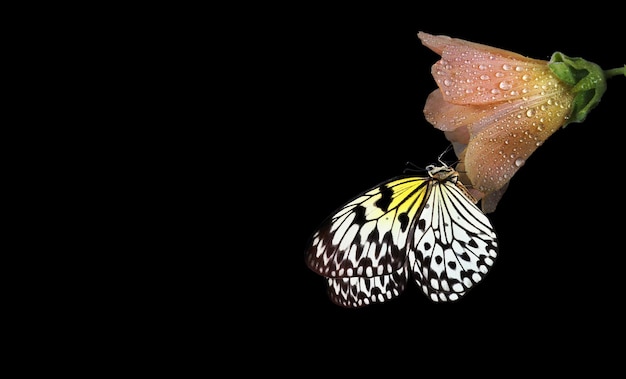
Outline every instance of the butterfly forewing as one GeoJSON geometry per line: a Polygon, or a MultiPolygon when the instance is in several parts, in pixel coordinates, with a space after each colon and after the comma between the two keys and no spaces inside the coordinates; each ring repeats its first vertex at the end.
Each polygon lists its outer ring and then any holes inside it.
{"type": "Polygon", "coordinates": [[[414,241],[409,258],[413,275],[423,292],[433,301],[452,301],[457,300],[476,284],[482,280],[493,264],[498,253],[497,237],[488,218],[467,196],[464,189],[449,181],[438,182],[434,181],[431,193],[417,222],[414,241]]]}
{"type": "Polygon", "coordinates": [[[362,193],[341,207],[325,220],[313,235],[305,259],[309,269],[327,278],[329,298],[335,303],[345,307],[358,307],[389,300],[399,295],[404,289],[408,278],[411,274],[423,292],[433,301],[453,301],[459,299],[488,272],[497,255],[497,238],[489,220],[476,205],[474,200],[458,179],[458,173],[448,166],[428,166],[429,177],[406,176],[394,178],[362,193]]]}
{"type": "Polygon", "coordinates": [[[306,253],[306,261],[309,267],[318,274],[328,277],[371,277],[391,274],[402,268],[406,261],[410,222],[420,212],[419,207],[423,204],[428,182],[425,178],[412,177],[393,179],[365,192],[343,206],[324,222],[313,236],[311,244],[306,253]]]}

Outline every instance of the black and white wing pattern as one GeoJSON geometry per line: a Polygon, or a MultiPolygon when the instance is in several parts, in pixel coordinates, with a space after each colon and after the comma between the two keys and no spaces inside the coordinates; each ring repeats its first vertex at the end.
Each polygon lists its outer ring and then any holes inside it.
{"type": "Polygon", "coordinates": [[[459,299],[473,286],[482,280],[494,263],[498,253],[497,237],[489,219],[476,205],[473,199],[456,175],[445,168],[430,167],[433,178],[431,190],[420,215],[416,220],[409,257],[410,271],[423,292],[433,301],[453,301],[459,299]]]}
{"type": "Polygon", "coordinates": [[[489,271],[498,253],[497,237],[489,220],[478,208],[474,199],[458,179],[458,174],[451,166],[427,166],[429,177],[403,176],[388,180],[362,193],[341,207],[322,223],[313,235],[305,252],[305,260],[309,268],[326,279],[330,299],[340,306],[354,308],[387,301],[400,295],[404,289],[409,277],[413,278],[425,294],[434,302],[458,300],[489,271]]]}

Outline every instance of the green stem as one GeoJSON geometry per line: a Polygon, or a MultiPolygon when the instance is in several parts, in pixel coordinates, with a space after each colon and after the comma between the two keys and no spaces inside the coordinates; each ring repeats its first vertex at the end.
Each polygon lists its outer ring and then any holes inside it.
{"type": "Polygon", "coordinates": [[[604,73],[605,77],[608,78],[622,74],[626,76],[626,64],[624,67],[605,70],[604,73]]]}

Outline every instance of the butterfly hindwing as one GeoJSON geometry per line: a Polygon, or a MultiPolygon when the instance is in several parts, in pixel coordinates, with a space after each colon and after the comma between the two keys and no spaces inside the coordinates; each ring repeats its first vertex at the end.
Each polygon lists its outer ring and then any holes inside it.
{"type": "Polygon", "coordinates": [[[408,277],[408,267],[403,266],[398,270],[390,274],[371,277],[355,277],[327,278],[328,292],[331,300],[335,303],[345,307],[358,307],[368,305],[372,303],[383,302],[396,297],[404,291],[408,277]]]}

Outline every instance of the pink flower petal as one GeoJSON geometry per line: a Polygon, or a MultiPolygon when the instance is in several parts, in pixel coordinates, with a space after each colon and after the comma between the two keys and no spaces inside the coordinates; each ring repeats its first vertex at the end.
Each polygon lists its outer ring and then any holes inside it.
{"type": "Polygon", "coordinates": [[[541,84],[553,76],[546,61],[529,58],[519,54],[485,45],[470,42],[445,36],[434,36],[421,32],[417,34],[424,45],[441,55],[441,59],[432,66],[432,74],[446,101],[457,104],[487,104],[520,98],[541,90],[536,84],[541,84]]]}
{"type": "Polygon", "coordinates": [[[461,105],[450,103],[445,100],[440,90],[435,90],[427,98],[424,108],[424,115],[428,122],[438,129],[446,132],[480,123],[482,119],[491,117],[491,113],[494,109],[492,105],[475,106],[461,105]]]}
{"type": "Polygon", "coordinates": [[[541,97],[502,104],[497,112],[489,116],[485,116],[480,122],[469,127],[470,133],[470,141],[465,152],[465,162],[467,174],[476,189],[485,192],[491,192],[502,188],[540,145],[551,135],[563,125],[563,120],[567,119],[570,112],[571,98],[570,93],[560,93],[548,98],[541,97]]]}

